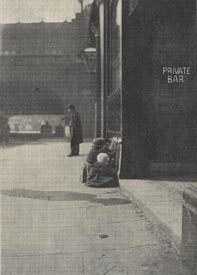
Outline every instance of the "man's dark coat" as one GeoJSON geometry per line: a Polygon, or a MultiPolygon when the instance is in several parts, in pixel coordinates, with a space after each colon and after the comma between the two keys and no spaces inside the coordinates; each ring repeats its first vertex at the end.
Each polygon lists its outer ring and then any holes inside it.
{"type": "Polygon", "coordinates": [[[70,131],[71,143],[74,144],[78,144],[83,143],[83,133],[82,126],[81,122],[80,115],[77,111],[73,111],[75,112],[71,113],[70,124],[70,131]]]}

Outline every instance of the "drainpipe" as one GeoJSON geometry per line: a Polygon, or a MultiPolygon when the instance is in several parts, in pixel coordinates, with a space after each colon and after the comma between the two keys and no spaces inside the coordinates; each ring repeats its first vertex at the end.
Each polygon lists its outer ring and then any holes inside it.
{"type": "Polygon", "coordinates": [[[105,68],[104,55],[104,36],[105,30],[104,23],[104,3],[102,2],[99,7],[100,28],[100,100],[101,104],[100,108],[101,112],[101,119],[100,123],[101,129],[101,137],[105,137],[105,86],[104,88],[105,71],[104,66],[105,68]]]}
{"type": "Polygon", "coordinates": [[[109,69],[109,50],[110,52],[109,45],[109,36],[110,26],[109,17],[110,5],[110,1],[104,1],[104,87],[103,106],[103,118],[104,122],[103,131],[103,135],[106,139],[107,137],[107,97],[109,93],[110,83],[110,79],[109,81],[110,76],[109,69]]]}
{"type": "Polygon", "coordinates": [[[101,87],[100,85],[101,91],[101,136],[105,139],[107,134],[106,131],[106,113],[107,97],[109,86],[109,62],[108,57],[109,47],[108,43],[109,37],[108,33],[109,29],[109,15],[108,17],[110,1],[102,1],[100,4],[99,10],[100,18],[100,49],[101,57],[100,55],[101,65],[101,87]]]}
{"type": "Polygon", "coordinates": [[[101,135],[101,117],[100,113],[101,99],[101,73],[100,56],[100,41],[99,32],[98,30],[95,34],[96,48],[96,55],[97,53],[96,62],[96,80],[97,84],[96,95],[96,102],[94,108],[95,116],[94,114],[95,119],[95,123],[94,138],[102,136],[101,135]]]}

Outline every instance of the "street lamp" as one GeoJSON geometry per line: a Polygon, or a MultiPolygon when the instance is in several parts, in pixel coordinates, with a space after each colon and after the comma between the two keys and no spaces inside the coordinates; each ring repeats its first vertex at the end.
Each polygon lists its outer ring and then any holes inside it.
{"type": "Polygon", "coordinates": [[[96,60],[97,56],[96,55],[97,53],[96,48],[92,47],[87,47],[89,48],[86,48],[82,51],[81,56],[81,57],[87,69],[89,74],[91,74],[96,73],[96,60]]]}

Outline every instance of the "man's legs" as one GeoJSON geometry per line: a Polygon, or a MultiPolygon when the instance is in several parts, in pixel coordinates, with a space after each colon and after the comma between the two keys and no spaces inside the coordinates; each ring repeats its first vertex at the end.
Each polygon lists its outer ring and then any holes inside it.
{"type": "Polygon", "coordinates": [[[79,155],[79,144],[78,143],[76,144],[75,142],[71,141],[71,154],[69,155],[75,156],[79,155]]]}
{"type": "Polygon", "coordinates": [[[70,155],[73,155],[74,153],[74,144],[71,139],[71,145],[70,143],[71,147],[71,151],[70,155]]]}
{"type": "Polygon", "coordinates": [[[75,146],[74,150],[74,154],[76,155],[79,155],[79,144],[75,144],[74,148],[75,146]]]}

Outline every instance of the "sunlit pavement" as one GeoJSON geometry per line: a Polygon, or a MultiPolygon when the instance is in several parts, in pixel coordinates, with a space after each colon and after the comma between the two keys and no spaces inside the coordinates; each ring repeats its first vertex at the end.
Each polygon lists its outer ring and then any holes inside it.
{"type": "Polygon", "coordinates": [[[79,177],[85,157],[91,145],[89,142],[81,146],[81,156],[68,159],[69,143],[62,141],[38,141],[33,143],[0,148],[1,203],[1,236],[2,260],[1,275],[57,275],[61,274],[72,275],[84,274],[93,275],[109,274],[114,275],[167,275],[171,274],[184,275],[189,274],[182,265],[179,257],[174,250],[166,236],[158,229],[156,225],[147,220],[143,212],[123,194],[119,188],[94,189],[86,187],[80,182],[79,177]]]}

